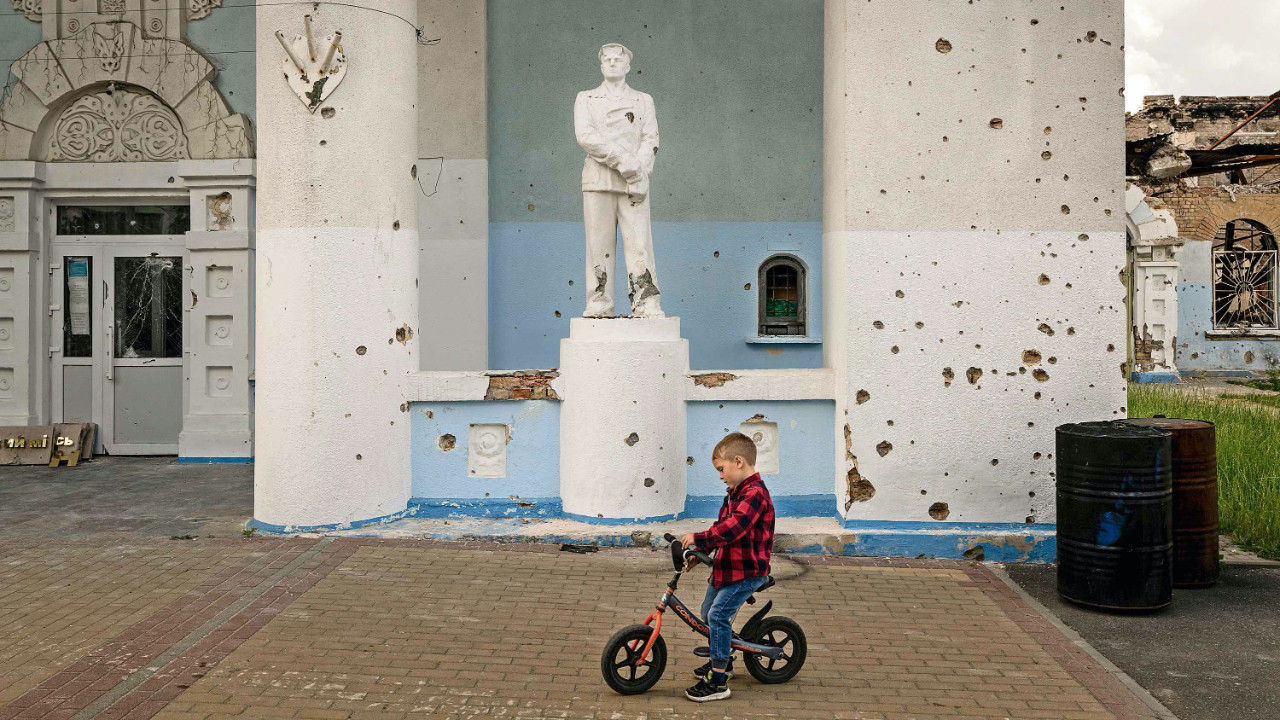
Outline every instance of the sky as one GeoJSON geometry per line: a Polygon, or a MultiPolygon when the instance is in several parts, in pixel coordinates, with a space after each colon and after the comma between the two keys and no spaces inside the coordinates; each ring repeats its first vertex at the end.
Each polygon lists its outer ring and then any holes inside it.
{"type": "Polygon", "coordinates": [[[1280,0],[1126,0],[1126,111],[1139,111],[1144,95],[1269,95],[1280,90],[1280,65],[1275,56],[1280,28],[1280,0]]]}

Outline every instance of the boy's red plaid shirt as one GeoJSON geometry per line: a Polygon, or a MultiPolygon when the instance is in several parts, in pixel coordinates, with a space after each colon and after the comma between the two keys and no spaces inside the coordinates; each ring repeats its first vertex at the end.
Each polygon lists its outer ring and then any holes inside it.
{"type": "Polygon", "coordinates": [[[712,569],[711,584],[720,587],[748,578],[767,576],[774,535],[775,515],[771,497],[758,472],[727,493],[716,522],[706,531],[693,534],[695,545],[705,551],[720,548],[712,569]]]}

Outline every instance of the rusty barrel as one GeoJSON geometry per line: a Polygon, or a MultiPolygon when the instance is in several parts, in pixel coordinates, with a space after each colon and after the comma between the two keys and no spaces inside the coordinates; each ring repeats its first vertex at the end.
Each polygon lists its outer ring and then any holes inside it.
{"type": "Polygon", "coordinates": [[[1112,610],[1155,610],[1166,606],[1172,601],[1172,493],[1171,432],[1116,421],[1066,424],[1056,428],[1058,592],[1066,599],[1086,606],[1112,610]]]}
{"type": "Polygon", "coordinates": [[[1219,528],[1215,426],[1210,422],[1185,419],[1154,417],[1127,420],[1131,424],[1168,430],[1172,436],[1173,511],[1173,534],[1174,550],[1173,583],[1175,588],[1205,588],[1217,582],[1219,574],[1219,528]]]}

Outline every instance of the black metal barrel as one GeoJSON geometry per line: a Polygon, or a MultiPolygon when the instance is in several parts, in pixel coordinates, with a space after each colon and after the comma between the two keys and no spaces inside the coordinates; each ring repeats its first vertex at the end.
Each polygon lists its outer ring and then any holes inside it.
{"type": "Polygon", "coordinates": [[[1130,424],[1154,427],[1169,431],[1172,437],[1173,527],[1174,556],[1173,583],[1174,588],[1205,588],[1217,582],[1219,574],[1219,525],[1215,426],[1209,421],[1156,417],[1127,420],[1130,424]]]}
{"type": "Polygon", "coordinates": [[[1117,421],[1065,424],[1056,429],[1058,591],[1065,599],[1091,607],[1116,610],[1154,610],[1167,606],[1172,601],[1172,487],[1171,432],[1117,421]]]}

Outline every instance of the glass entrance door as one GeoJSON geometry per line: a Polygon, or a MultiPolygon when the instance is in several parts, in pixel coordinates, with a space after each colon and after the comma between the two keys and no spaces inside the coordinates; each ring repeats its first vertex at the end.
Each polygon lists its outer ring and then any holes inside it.
{"type": "MultiPolygon", "coordinates": [[[[150,218],[141,224],[141,234],[153,236],[95,234],[83,224],[69,227],[63,220],[65,207],[59,209],[59,229],[90,230],[82,235],[58,236],[53,243],[53,298],[62,298],[50,306],[54,342],[50,349],[53,417],[56,422],[92,421],[99,425],[100,450],[117,455],[176,454],[183,417],[183,300],[188,290],[184,271],[185,253],[181,237],[157,232],[170,229],[150,218]]],[[[103,229],[117,232],[132,227],[107,213],[103,229]]],[[[100,214],[113,208],[90,208],[100,214]]]]}

